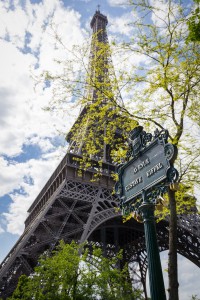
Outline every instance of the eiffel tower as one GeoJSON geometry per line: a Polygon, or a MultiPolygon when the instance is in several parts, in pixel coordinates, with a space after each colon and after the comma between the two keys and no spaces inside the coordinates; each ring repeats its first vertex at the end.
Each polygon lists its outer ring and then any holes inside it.
{"type": "MultiPolygon", "coordinates": [[[[28,210],[29,214],[25,222],[25,229],[22,235],[1,264],[0,273],[0,296],[4,299],[11,295],[17,284],[19,276],[23,274],[28,275],[32,273],[39,256],[46,250],[52,251],[59,240],[63,239],[67,244],[74,240],[80,242],[87,241],[102,247],[107,255],[113,256],[117,249],[124,249],[124,260],[130,263],[131,269],[131,275],[134,285],[143,289],[145,298],[147,299],[146,284],[146,276],[148,265],[145,244],[143,224],[137,222],[133,219],[123,224],[121,213],[117,212],[118,202],[116,196],[112,193],[114,182],[111,176],[111,172],[116,170],[116,166],[110,159],[108,145],[102,145],[99,154],[92,157],[92,161],[96,162],[99,158],[103,160],[102,173],[100,179],[92,181],[96,173],[95,167],[91,167],[84,171],[80,172],[80,164],[73,158],[82,158],[84,144],[80,134],[74,138],[73,128],[79,127],[79,122],[87,114],[87,108],[84,108],[67,137],[69,144],[67,153],[28,210]]],[[[200,216],[192,212],[192,215],[178,215],[178,252],[195,264],[200,267],[200,216]]],[[[108,22],[107,17],[100,13],[99,8],[92,17],[91,26],[93,33],[90,57],[91,64],[97,50],[97,40],[108,46],[108,41],[106,27],[108,22]]],[[[168,250],[168,230],[169,224],[166,219],[157,224],[157,237],[160,251],[168,250]]],[[[92,102],[96,101],[98,90],[94,87],[86,90],[92,102]]],[[[103,61],[110,60],[109,54],[104,53],[103,61]]],[[[90,64],[90,77],[95,75],[92,67],[90,64]]],[[[104,70],[105,76],[108,77],[108,71],[104,70]]]]}

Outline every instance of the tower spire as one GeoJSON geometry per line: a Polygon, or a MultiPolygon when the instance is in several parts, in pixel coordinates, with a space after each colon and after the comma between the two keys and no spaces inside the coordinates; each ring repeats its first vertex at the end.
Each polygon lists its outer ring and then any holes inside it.
{"type": "Polygon", "coordinates": [[[106,16],[100,13],[100,11],[99,7],[100,7],[98,4],[98,8],[95,13],[90,23],[91,28],[93,29],[93,33],[96,33],[102,30],[103,31],[105,32],[106,31],[106,27],[108,23],[108,20],[106,16]]]}
{"type": "MultiPolygon", "coordinates": [[[[107,113],[114,108],[113,100],[115,97],[113,90],[117,90],[115,86],[116,84],[114,69],[112,63],[106,28],[108,21],[107,17],[100,12],[99,5],[92,19],[90,24],[93,31],[92,36],[89,61],[88,72],[86,80],[86,88],[84,98],[84,103],[86,103],[77,120],[67,136],[67,140],[70,144],[69,151],[75,154],[83,155],[84,150],[84,145],[89,134],[90,131],[94,140],[95,137],[94,132],[96,132],[98,143],[98,147],[94,146],[95,155],[91,155],[98,160],[111,163],[110,154],[110,146],[104,142],[107,129],[108,118],[107,113]],[[102,118],[102,113],[105,114],[102,118]]],[[[88,148],[85,152],[88,152],[88,148]]]]}

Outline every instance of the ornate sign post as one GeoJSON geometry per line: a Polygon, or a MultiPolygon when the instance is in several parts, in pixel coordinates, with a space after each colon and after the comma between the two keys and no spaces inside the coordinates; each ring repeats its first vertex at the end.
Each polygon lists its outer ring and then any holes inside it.
{"type": "Polygon", "coordinates": [[[177,155],[177,148],[173,145],[168,143],[168,131],[164,130],[160,132],[156,130],[153,135],[144,131],[142,126],[138,126],[131,131],[129,137],[129,142],[130,146],[127,156],[128,162],[119,166],[118,169],[119,181],[117,182],[115,187],[116,193],[120,199],[120,207],[122,210],[123,215],[129,215],[131,212],[144,221],[144,227],[147,253],[149,272],[150,291],[152,300],[166,300],[165,290],[159,253],[156,236],[155,220],[154,215],[155,206],[158,200],[158,197],[167,192],[169,185],[175,183],[178,178],[178,171],[173,167],[173,163],[177,155]]]}

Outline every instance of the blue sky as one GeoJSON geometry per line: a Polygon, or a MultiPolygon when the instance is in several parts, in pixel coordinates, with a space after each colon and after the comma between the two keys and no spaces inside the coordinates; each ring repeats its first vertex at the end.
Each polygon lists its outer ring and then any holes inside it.
{"type": "MultiPolygon", "coordinates": [[[[128,38],[132,32],[128,24],[135,18],[129,7],[123,4],[125,0],[74,0],[70,1],[48,0],[39,1],[33,0],[8,0],[0,1],[0,17],[1,21],[0,34],[0,63],[1,67],[0,78],[0,124],[1,128],[0,145],[0,260],[2,260],[14,244],[24,229],[24,222],[27,216],[27,210],[66,152],[66,147],[63,134],[69,130],[78,114],[78,110],[71,111],[71,108],[66,106],[66,114],[60,111],[53,113],[46,112],[43,108],[48,104],[53,95],[53,88],[40,83],[36,87],[33,77],[37,76],[44,70],[57,71],[57,66],[54,61],[55,58],[63,58],[66,54],[63,49],[57,49],[50,25],[52,23],[56,26],[65,44],[70,48],[73,44],[82,43],[90,30],[90,21],[99,3],[101,12],[107,16],[109,21],[108,28],[108,34],[114,38],[128,38]]],[[[200,275],[200,271],[189,262],[181,259],[180,284],[181,300],[189,299],[189,295],[196,294],[200,295],[200,291],[196,280],[200,275]]]]}

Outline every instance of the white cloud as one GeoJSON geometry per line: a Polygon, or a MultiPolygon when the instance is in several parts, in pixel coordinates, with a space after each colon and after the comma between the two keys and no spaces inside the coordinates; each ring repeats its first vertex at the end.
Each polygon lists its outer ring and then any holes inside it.
{"type": "Polygon", "coordinates": [[[0,188],[1,193],[0,196],[4,196],[6,194],[10,192],[14,189],[16,189],[20,188],[20,183],[23,179],[24,169],[24,165],[22,164],[17,164],[17,167],[15,162],[9,164],[6,160],[1,157],[0,158],[0,166],[1,170],[0,177],[0,182],[1,190],[0,188]]]}
{"type": "Polygon", "coordinates": [[[45,184],[61,160],[65,152],[65,148],[58,148],[50,154],[42,156],[42,159],[31,159],[24,163],[16,163],[14,162],[9,164],[1,159],[1,170],[0,181],[2,184],[3,189],[1,191],[2,195],[8,193],[12,200],[13,201],[10,205],[8,213],[3,214],[7,222],[7,231],[13,234],[22,234],[24,227],[24,222],[27,216],[27,211],[29,207],[45,184]],[[10,192],[17,188],[20,191],[10,192]]]}
{"type": "Polygon", "coordinates": [[[53,61],[56,58],[64,58],[67,54],[66,49],[58,49],[53,33],[48,24],[45,29],[44,24],[52,21],[65,44],[70,47],[78,41],[83,40],[82,30],[80,28],[80,16],[76,11],[64,9],[60,1],[53,1],[44,1],[43,3],[31,4],[28,0],[22,10],[19,6],[13,10],[5,10],[5,4],[2,8],[2,15],[5,22],[0,36],[4,39],[5,33],[9,35],[9,41],[1,40],[1,49],[0,62],[2,68],[0,78],[0,102],[2,109],[0,115],[0,121],[3,126],[3,133],[0,138],[0,153],[4,153],[8,155],[16,155],[20,153],[25,139],[35,134],[43,137],[56,135],[55,124],[57,124],[57,128],[62,131],[66,130],[66,126],[59,116],[53,116],[41,110],[53,96],[53,88],[43,90],[43,87],[35,93],[34,88],[35,83],[30,75],[30,67],[39,62],[37,73],[41,72],[45,69],[54,71],[61,67],[53,61]],[[24,47],[25,37],[27,29],[30,33],[29,52],[31,53],[26,54],[18,49],[19,43],[16,39],[17,36],[20,41],[24,41],[19,47],[24,47]],[[9,20],[12,19],[22,19],[22,24],[19,29],[9,20]],[[32,53],[38,49],[37,57],[32,53]]]}
{"type": "Polygon", "coordinates": [[[34,136],[30,138],[26,143],[26,145],[36,145],[40,148],[42,152],[46,152],[54,150],[55,151],[54,147],[52,143],[52,140],[48,138],[42,138],[38,136],[34,136]]]}
{"type": "Polygon", "coordinates": [[[127,7],[129,5],[129,1],[127,0],[108,0],[108,4],[111,6],[116,7],[114,6],[127,7]]]}
{"type": "Polygon", "coordinates": [[[44,89],[44,84],[39,84],[35,89],[35,82],[31,76],[30,69],[34,70],[34,76],[39,74],[44,70],[60,71],[61,67],[54,62],[55,58],[63,59],[68,55],[65,47],[60,47],[55,40],[53,32],[49,23],[53,23],[53,27],[62,39],[65,45],[69,48],[74,44],[83,40],[83,31],[80,25],[80,14],[74,11],[63,7],[62,2],[55,0],[45,0],[42,2],[33,4],[29,0],[25,0],[22,8],[17,1],[13,1],[12,9],[9,9],[9,1],[0,2],[0,16],[3,21],[0,31],[0,63],[1,67],[0,80],[0,107],[1,105],[0,118],[1,131],[0,140],[0,153],[7,156],[0,157],[1,174],[0,175],[0,196],[7,194],[13,199],[8,212],[4,213],[4,217],[7,223],[7,231],[16,234],[21,234],[24,227],[23,223],[26,217],[26,211],[50,176],[62,158],[67,149],[55,147],[55,138],[59,132],[66,133],[71,126],[75,118],[77,111],[73,113],[70,108],[66,105],[64,112],[57,112],[57,114],[49,113],[42,109],[47,106],[53,95],[53,86],[44,89]],[[41,157],[30,159],[24,162],[17,161],[17,156],[23,153],[25,144],[27,146],[38,146],[42,153],[41,157]],[[37,63],[37,69],[33,69],[37,63]],[[10,157],[8,161],[6,157],[10,157]]]}
{"type": "MultiPolygon", "coordinates": [[[[151,18],[153,22],[159,29],[160,26],[160,30],[164,33],[167,27],[167,25],[170,22],[171,26],[174,21],[176,22],[176,17],[181,14],[180,13],[179,4],[176,3],[176,1],[171,1],[171,2],[164,0],[152,0],[150,1],[150,5],[151,5],[157,9],[154,9],[154,13],[152,13],[151,18]]],[[[186,29],[182,21],[179,29],[180,31],[183,26],[186,29]]],[[[168,32],[168,28],[166,32],[167,34],[168,32]]]]}
{"type": "Polygon", "coordinates": [[[29,68],[29,64],[34,63],[35,59],[30,54],[24,55],[15,47],[10,43],[1,40],[0,43],[1,52],[0,59],[0,63],[2,67],[2,71],[0,75],[0,104],[2,108],[0,115],[0,122],[3,129],[0,138],[0,153],[5,153],[8,155],[14,155],[19,153],[26,133],[28,121],[31,117],[31,111],[27,109],[29,100],[33,90],[33,84],[30,80],[29,68]]]}
{"type": "Polygon", "coordinates": [[[0,234],[5,232],[5,231],[0,225],[0,234]]]}
{"type": "Polygon", "coordinates": [[[28,25],[28,19],[26,14],[20,6],[16,6],[15,10],[10,10],[8,11],[6,7],[6,3],[1,2],[0,5],[0,16],[2,25],[0,31],[0,36],[5,37],[12,41],[17,47],[23,47],[25,41],[25,37],[26,29],[28,25]]]}
{"type": "Polygon", "coordinates": [[[116,34],[122,34],[128,36],[129,36],[133,34],[134,27],[129,24],[133,23],[136,17],[135,13],[134,13],[130,11],[129,13],[126,13],[118,17],[113,17],[109,16],[108,18],[109,20],[109,24],[108,26],[109,32],[116,34]]]}

